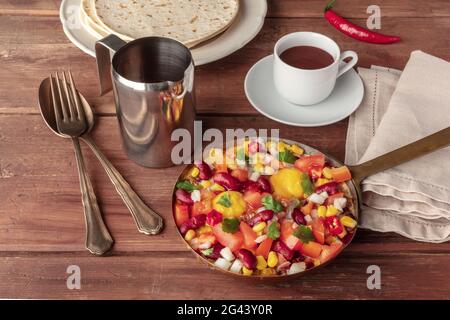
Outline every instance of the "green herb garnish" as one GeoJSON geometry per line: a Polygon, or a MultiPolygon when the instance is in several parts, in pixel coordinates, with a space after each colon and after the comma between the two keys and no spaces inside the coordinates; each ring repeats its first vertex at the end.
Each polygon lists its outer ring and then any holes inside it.
{"type": "Polygon", "coordinates": [[[299,226],[293,233],[293,235],[301,240],[302,242],[306,244],[310,242],[311,241],[315,240],[314,236],[311,229],[308,227],[303,225],[299,225],[299,226]]]}
{"type": "Polygon", "coordinates": [[[280,236],[280,231],[277,223],[276,222],[273,222],[269,225],[267,235],[270,239],[277,240],[280,236]]]}
{"type": "Polygon", "coordinates": [[[236,159],[241,161],[245,161],[247,162],[249,161],[249,157],[245,154],[245,150],[243,148],[236,150],[236,159]]]}
{"type": "Polygon", "coordinates": [[[183,189],[189,192],[191,192],[195,190],[199,189],[199,188],[190,182],[186,180],[182,180],[184,181],[179,181],[176,185],[177,188],[179,189],[183,189]]]}
{"type": "Polygon", "coordinates": [[[283,151],[278,153],[278,160],[288,163],[293,164],[297,159],[291,151],[287,150],[283,151]]]}
{"type": "Polygon", "coordinates": [[[283,211],[283,207],[280,202],[276,201],[271,195],[267,195],[262,198],[262,203],[263,205],[266,209],[274,211],[276,213],[283,211]]]}
{"type": "Polygon", "coordinates": [[[218,201],[217,203],[227,208],[230,208],[232,204],[228,193],[225,193],[218,201]]]}
{"type": "Polygon", "coordinates": [[[301,177],[301,186],[305,195],[308,196],[314,193],[314,187],[309,177],[306,173],[303,173],[301,177]]]}
{"type": "Polygon", "coordinates": [[[230,233],[234,233],[238,231],[239,227],[239,219],[235,218],[225,218],[222,222],[222,230],[225,232],[230,233]]]}
{"type": "Polygon", "coordinates": [[[213,253],[214,249],[213,246],[212,248],[206,249],[205,250],[201,250],[201,253],[206,256],[208,256],[213,253]]]}

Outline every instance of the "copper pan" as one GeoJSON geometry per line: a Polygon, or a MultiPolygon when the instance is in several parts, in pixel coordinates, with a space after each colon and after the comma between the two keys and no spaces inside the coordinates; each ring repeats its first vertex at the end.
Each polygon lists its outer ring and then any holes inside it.
{"type": "MultiPolygon", "coordinates": [[[[361,183],[366,177],[396,166],[422,156],[450,145],[450,127],[442,130],[424,138],[383,155],[361,164],[353,166],[348,166],[352,174],[353,179],[345,183],[348,187],[353,208],[352,213],[358,221],[362,203],[362,193],[360,187],[361,183]]],[[[289,275],[258,275],[246,276],[221,269],[217,267],[209,260],[193,250],[181,234],[177,228],[178,233],[187,246],[197,257],[211,268],[232,276],[240,278],[252,279],[258,281],[277,281],[290,279],[308,274],[325,266],[339,256],[342,252],[352,241],[356,233],[356,227],[351,237],[338,254],[327,262],[303,272],[289,275]]],[[[323,153],[330,164],[336,167],[344,165],[342,162],[312,147],[287,139],[280,139],[289,144],[296,144],[300,146],[304,149],[306,154],[323,153]]],[[[179,176],[184,177],[192,165],[188,165],[179,176]]],[[[175,203],[175,187],[174,185],[172,202],[175,203]]]]}

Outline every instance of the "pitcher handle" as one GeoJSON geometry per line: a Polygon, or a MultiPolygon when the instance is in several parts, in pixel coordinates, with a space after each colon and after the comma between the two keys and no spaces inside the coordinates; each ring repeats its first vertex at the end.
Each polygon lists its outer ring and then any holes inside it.
{"type": "Polygon", "coordinates": [[[96,42],[95,47],[95,51],[97,63],[97,68],[99,77],[100,85],[100,95],[103,95],[108,92],[112,90],[111,67],[111,61],[114,54],[118,50],[127,43],[115,35],[111,34],[96,42]]]}

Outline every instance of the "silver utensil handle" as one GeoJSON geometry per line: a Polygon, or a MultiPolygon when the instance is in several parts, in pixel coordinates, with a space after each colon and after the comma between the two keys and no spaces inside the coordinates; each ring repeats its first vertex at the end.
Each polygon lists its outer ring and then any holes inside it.
{"type": "Polygon", "coordinates": [[[130,211],[140,232],[148,235],[151,234],[157,234],[163,229],[163,218],[145,204],[116,169],[99,149],[93,140],[89,135],[83,135],[81,138],[92,150],[97,157],[117,191],[130,211]]]}
{"type": "Polygon", "coordinates": [[[84,211],[86,227],[86,247],[93,255],[102,255],[111,249],[113,242],[113,240],[103,220],[92,185],[86,170],[78,138],[71,138],[74,146],[78,170],[82,197],[82,202],[84,211]]]}

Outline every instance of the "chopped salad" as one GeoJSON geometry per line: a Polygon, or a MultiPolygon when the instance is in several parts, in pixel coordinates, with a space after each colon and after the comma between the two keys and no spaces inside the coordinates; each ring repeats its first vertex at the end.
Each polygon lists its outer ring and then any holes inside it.
{"type": "Polygon", "coordinates": [[[212,149],[202,163],[191,165],[176,184],[174,211],[175,222],[184,238],[193,250],[207,259],[217,267],[231,272],[248,276],[255,275],[281,275],[299,273],[318,266],[334,258],[352,238],[357,222],[354,216],[353,200],[346,183],[352,177],[347,166],[334,167],[328,162],[323,154],[306,154],[300,146],[277,140],[246,139],[241,144],[225,150],[212,149]]]}

